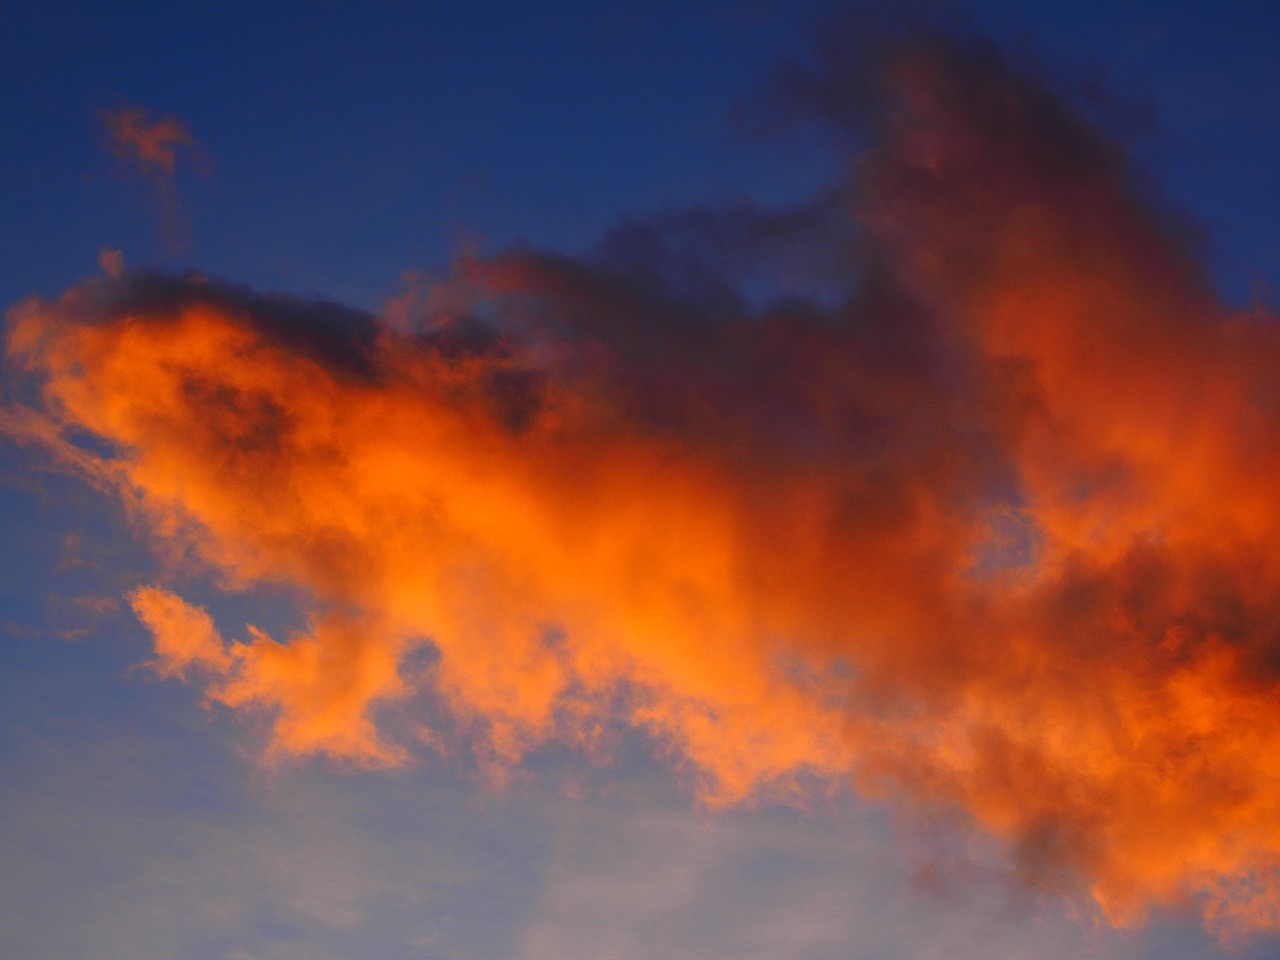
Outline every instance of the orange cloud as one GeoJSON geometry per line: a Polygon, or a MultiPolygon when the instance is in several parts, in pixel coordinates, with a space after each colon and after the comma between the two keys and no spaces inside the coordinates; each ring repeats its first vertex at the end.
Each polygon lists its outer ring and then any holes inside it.
{"type": "Polygon", "coordinates": [[[151,665],[162,676],[175,676],[185,679],[190,668],[199,668],[222,674],[229,670],[230,660],[223,648],[223,642],[207,612],[189,605],[179,597],[155,587],[139,587],[129,597],[136,616],[155,635],[158,660],[151,665]]]}
{"type": "MultiPolygon", "coordinates": [[[[421,294],[416,324],[399,305],[391,321],[188,278],[105,278],[11,312],[8,356],[41,383],[37,408],[9,408],[0,426],[102,487],[119,490],[162,542],[189,544],[231,586],[290,583],[314,598],[309,629],[281,643],[250,627],[247,641],[225,642],[206,613],[163,590],[143,586],[130,599],[155,638],[158,671],[203,680],[210,701],[273,716],[272,751],[387,765],[408,756],[377,720],[427,694],[480,731],[480,751],[499,767],[554,738],[589,745],[602,722],[621,720],[644,730],[703,777],[704,799],[725,804],[820,777],[958,810],[1009,844],[1013,865],[1029,883],[1059,891],[1087,890],[1115,924],[1137,922],[1152,905],[1195,902],[1218,933],[1280,928],[1280,649],[1275,630],[1280,597],[1276,317],[1228,311],[1154,210],[1135,192],[1119,150],[1039,82],[1016,72],[991,50],[924,37],[877,47],[870,79],[835,62],[806,80],[817,104],[857,103],[868,142],[833,210],[803,213],[789,229],[847,271],[841,299],[783,299],[767,307],[670,259],[586,260],[523,252],[467,260],[421,294]],[[857,229],[858,243],[828,242],[840,217],[857,229]],[[439,654],[428,673],[406,665],[426,648],[439,654]],[[87,431],[113,451],[73,443],[87,431]]],[[[778,230],[734,219],[743,249],[778,230]]]]}

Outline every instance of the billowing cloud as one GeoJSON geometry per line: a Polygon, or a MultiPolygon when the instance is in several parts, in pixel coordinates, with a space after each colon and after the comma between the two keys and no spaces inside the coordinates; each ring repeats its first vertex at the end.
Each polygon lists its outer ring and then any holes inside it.
{"type": "Polygon", "coordinates": [[[265,296],[202,278],[121,273],[11,311],[8,356],[40,385],[35,407],[9,409],[0,424],[101,486],[118,490],[160,543],[192,549],[225,587],[288,584],[310,597],[308,628],[279,642],[258,629],[227,643],[206,613],[160,587],[140,585],[131,602],[156,637],[156,669],[204,683],[209,700],[274,717],[272,754],[324,754],[362,764],[398,763],[415,748],[380,722],[424,695],[445,705],[497,769],[552,739],[594,749],[613,723],[637,726],[699,776],[712,804],[847,779],[869,793],[957,810],[1008,844],[1017,872],[1039,888],[1089,892],[1115,924],[1137,922],[1151,906],[1194,902],[1221,935],[1280,927],[1280,561],[1278,328],[1271,314],[1234,312],[1220,302],[1165,215],[1135,186],[1122,151],[1043,83],[983,44],[914,35],[790,76],[791,90],[861,144],[845,181],[809,207],[778,216],[745,209],[629,228],[584,259],[524,250],[464,259],[382,319],[330,305],[265,296]]]}

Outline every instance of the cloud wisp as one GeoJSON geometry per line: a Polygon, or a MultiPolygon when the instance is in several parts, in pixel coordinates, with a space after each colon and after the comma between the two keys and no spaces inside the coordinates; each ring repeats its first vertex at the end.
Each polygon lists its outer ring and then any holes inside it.
{"type": "Polygon", "coordinates": [[[185,245],[187,228],[183,207],[178,194],[176,178],[180,160],[201,171],[207,167],[207,161],[185,123],[173,116],[154,117],[143,107],[126,104],[113,109],[100,110],[97,117],[108,137],[108,148],[125,170],[144,179],[154,191],[160,210],[160,226],[162,238],[169,249],[182,249],[185,245]]]}
{"type": "Polygon", "coordinates": [[[1115,924],[1137,923],[1151,906],[1194,903],[1221,936],[1280,928],[1280,650],[1274,628],[1280,592],[1276,317],[1223,305],[1166,217],[1136,188],[1122,151],[1045,84],[985,44],[924,34],[891,39],[790,78],[792,92],[860,143],[845,180],[814,204],[784,217],[745,210],[624,231],[590,258],[523,250],[463,259],[388,320],[193,278],[122,273],[10,311],[8,357],[38,383],[39,401],[5,414],[5,429],[122,496],[162,544],[190,547],[224,585],[291,584],[311,597],[309,627],[279,640],[256,628],[228,643],[206,613],[161,587],[140,585],[130,600],[156,638],[156,669],[203,684],[209,700],[273,717],[273,756],[320,754],[370,766],[403,762],[415,746],[378,723],[423,695],[445,705],[495,771],[553,739],[603,751],[615,723],[643,729],[699,778],[704,799],[714,805],[849,780],[868,793],[958,810],[1007,845],[1020,876],[1041,889],[1088,892],[1115,924]],[[822,295],[762,296],[737,282],[764,263],[811,266],[822,295]]]}

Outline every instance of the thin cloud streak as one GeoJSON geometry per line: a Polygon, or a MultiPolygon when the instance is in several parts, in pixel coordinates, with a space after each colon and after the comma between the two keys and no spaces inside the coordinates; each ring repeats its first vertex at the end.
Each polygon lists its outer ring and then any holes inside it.
{"type": "Polygon", "coordinates": [[[1138,923],[1152,906],[1194,904],[1223,939],[1280,926],[1280,725],[1275,624],[1280,503],[1273,489],[1280,430],[1271,383],[1280,360],[1275,316],[1233,312],[1218,300],[1168,219],[1136,188],[1122,151],[1043,82],[981,41],[919,32],[828,52],[818,66],[789,74],[789,93],[859,144],[846,181],[779,236],[740,211],[717,256],[771,258],[770,244],[823,248],[824,296],[769,297],[737,287],[724,264],[664,246],[664,231],[622,234],[593,258],[521,250],[465,259],[387,320],[192,278],[123,273],[11,312],[8,354],[39,386],[35,408],[11,407],[1,423],[88,477],[116,487],[162,543],[185,543],[231,588],[285,582],[313,597],[309,626],[281,643],[255,628],[228,644],[204,612],[158,586],[139,585],[131,603],[155,634],[158,671],[201,679],[210,701],[273,716],[272,757],[321,754],[364,766],[403,763],[416,747],[378,723],[424,693],[445,704],[495,778],[549,740],[605,752],[615,724],[641,728],[699,779],[706,803],[795,796],[848,780],[869,794],[958,810],[1005,844],[1022,880],[1041,890],[1089,893],[1115,925],[1138,923]],[[832,262],[845,264],[845,288],[831,297],[832,262]],[[72,442],[87,431],[111,451],[72,442]]]}

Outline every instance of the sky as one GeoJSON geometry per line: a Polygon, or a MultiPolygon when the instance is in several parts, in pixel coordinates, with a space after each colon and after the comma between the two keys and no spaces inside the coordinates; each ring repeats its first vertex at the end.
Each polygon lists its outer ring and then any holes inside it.
{"type": "Polygon", "coordinates": [[[0,954],[18,957],[365,960],[1162,958],[1271,957],[1280,945],[1280,565],[1276,565],[1280,251],[1269,162],[1280,149],[1279,15],[1266,3],[698,4],[257,4],[5,3],[0,6],[0,131],[12,148],[0,174],[0,519],[0,954]]]}

